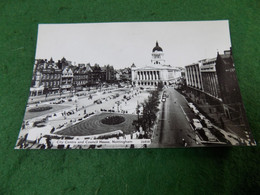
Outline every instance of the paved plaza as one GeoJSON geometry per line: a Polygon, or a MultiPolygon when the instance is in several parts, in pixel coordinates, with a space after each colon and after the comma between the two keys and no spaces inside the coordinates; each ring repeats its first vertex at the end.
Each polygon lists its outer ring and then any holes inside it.
{"type": "Polygon", "coordinates": [[[149,92],[143,90],[130,88],[118,88],[120,89],[109,90],[105,91],[105,90],[91,94],[91,99],[88,94],[80,96],[69,97],[63,98],[64,102],[60,104],[54,104],[62,99],[56,98],[55,100],[43,102],[37,104],[30,104],[25,114],[25,125],[21,132],[21,137],[28,133],[34,133],[36,138],[47,133],[49,134],[53,133],[62,135],[79,136],[83,136],[101,134],[116,131],[114,130],[119,130],[123,131],[125,135],[135,131],[134,126],[132,126],[133,120],[137,119],[136,108],[138,103],[139,105],[148,98],[149,92]],[[108,115],[121,115],[125,116],[126,121],[118,125],[104,125],[99,121],[108,115]],[[29,109],[45,106],[52,106],[52,109],[46,111],[34,112],[28,112],[29,109]],[[32,126],[36,121],[40,121],[48,116],[45,128],[39,128],[32,126]],[[94,103],[97,99],[103,102],[98,104],[94,103]],[[91,116],[87,117],[85,116],[91,113],[91,116]],[[114,96],[113,99],[109,97],[114,96]]]}

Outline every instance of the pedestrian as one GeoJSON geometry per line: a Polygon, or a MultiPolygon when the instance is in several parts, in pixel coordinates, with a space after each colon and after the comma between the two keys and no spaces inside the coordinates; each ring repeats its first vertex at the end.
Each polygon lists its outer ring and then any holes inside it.
{"type": "Polygon", "coordinates": [[[17,144],[17,146],[20,146],[20,149],[23,148],[24,138],[21,136],[17,144]]]}
{"type": "Polygon", "coordinates": [[[47,149],[50,149],[52,147],[50,139],[50,137],[47,137],[46,142],[47,145],[47,149]]]}
{"type": "Polygon", "coordinates": [[[25,122],[23,120],[22,126],[22,130],[25,129],[25,122]]]}
{"type": "Polygon", "coordinates": [[[55,131],[55,127],[53,127],[50,132],[51,133],[53,133],[55,131]]]}

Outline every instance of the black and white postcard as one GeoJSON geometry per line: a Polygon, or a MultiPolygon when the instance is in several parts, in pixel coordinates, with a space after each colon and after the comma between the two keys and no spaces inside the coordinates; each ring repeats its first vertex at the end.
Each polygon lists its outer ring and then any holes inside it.
{"type": "Polygon", "coordinates": [[[36,51],[29,97],[23,121],[15,149],[103,149],[126,148],[162,148],[187,147],[238,146],[252,146],[256,144],[253,138],[247,121],[237,80],[230,38],[229,23],[226,19],[221,21],[162,22],[97,23],[75,24],[39,24],[36,51]]]}

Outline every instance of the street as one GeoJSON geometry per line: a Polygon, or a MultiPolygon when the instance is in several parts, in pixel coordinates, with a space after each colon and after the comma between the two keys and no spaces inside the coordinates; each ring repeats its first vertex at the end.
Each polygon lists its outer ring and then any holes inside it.
{"type": "Polygon", "coordinates": [[[188,107],[185,98],[180,94],[173,88],[167,88],[165,91],[166,97],[167,95],[166,101],[162,103],[162,107],[159,118],[158,131],[158,147],[183,147],[186,142],[187,147],[196,146],[195,133],[191,127],[189,121],[188,117],[192,117],[193,114],[188,107]]]}

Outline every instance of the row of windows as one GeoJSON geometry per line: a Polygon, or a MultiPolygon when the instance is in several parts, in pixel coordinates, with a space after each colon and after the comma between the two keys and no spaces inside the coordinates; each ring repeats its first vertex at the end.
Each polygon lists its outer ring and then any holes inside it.
{"type": "Polygon", "coordinates": [[[85,75],[83,76],[74,76],[74,79],[87,79],[89,77],[85,75]]]}
{"type": "Polygon", "coordinates": [[[73,74],[71,73],[66,73],[62,75],[69,76],[73,76],[73,74]]]}
{"type": "Polygon", "coordinates": [[[78,85],[83,84],[85,84],[88,82],[84,81],[79,81],[75,83],[78,85]]]}
{"type": "Polygon", "coordinates": [[[71,84],[73,82],[70,80],[64,80],[63,79],[62,84],[71,84]]]}
{"type": "Polygon", "coordinates": [[[43,82],[43,84],[45,87],[52,86],[50,87],[55,86],[59,86],[60,82],[58,81],[52,81],[54,82],[50,81],[52,82],[43,82]]]}
{"type": "Polygon", "coordinates": [[[55,75],[51,74],[50,75],[48,74],[43,74],[43,77],[41,78],[46,79],[54,79],[52,78],[57,79],[61,78],[60,77],[60,75],[58,74],[53,74],[55,75]]]}

